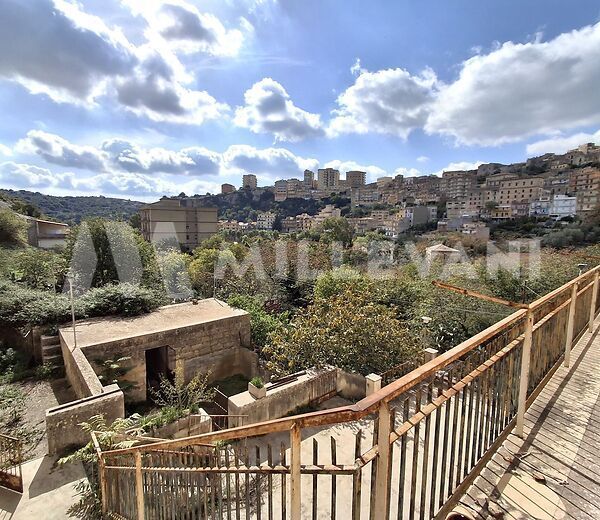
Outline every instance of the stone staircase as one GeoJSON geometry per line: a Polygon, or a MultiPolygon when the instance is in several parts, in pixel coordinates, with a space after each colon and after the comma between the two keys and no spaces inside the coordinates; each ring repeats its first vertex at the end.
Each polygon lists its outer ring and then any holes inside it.
{"type": "Polygon", "coordinates": [[[50,364],[57,367],[64,366],[64,362],[61,350],[60,340],[58,335],[41,335],[42,364],[50,364]]]}

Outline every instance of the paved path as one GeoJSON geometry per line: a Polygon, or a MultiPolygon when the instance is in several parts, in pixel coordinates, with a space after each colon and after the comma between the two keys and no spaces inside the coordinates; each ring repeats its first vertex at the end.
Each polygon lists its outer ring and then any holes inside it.
{"type": "Polygon", "coordinates": [[[67,510],[76,500],[74,486],[78,481],[85,478],[83,467],[79,464],[71,464],[58,468],[54,467],[54,458],[46,456],[29,461],[23,465],[23,481],[25,491],[22,495],[0,487],[0,520],[63,520],[67,518],[67,510]]]}
{"type": "Polygon", "coordinates": [[[532,519],[549,520],[566,518],[587,520],[600,519],[600,318],[595,323],[595,334],[585,333],[573,350],[571,367],[558,369],[526,414],[524,440],[511,434],[461,500],[478,519],[490,517],[485,501],[489,496],[503,512],[506,519],[532,519]]]}

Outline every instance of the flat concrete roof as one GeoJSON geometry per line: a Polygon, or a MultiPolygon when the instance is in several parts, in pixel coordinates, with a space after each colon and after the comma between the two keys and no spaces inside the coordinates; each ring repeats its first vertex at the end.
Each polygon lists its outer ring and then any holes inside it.
{"type": "MultiPolygon", "coordinates": [[[[217,299],[209,298],[210,299],[199,300],[197,304],[188,302],[161,307],[150,313],[132,317],[102,317],[76,321],[77,348],[84,349],[90,346],[97,345],[189,327],[226,318],[245,315],[245,311],[236,309],[217,299]]],[[[60,327],[61,336],[69,348],[74,347],[72,326],[60,327]]]]}

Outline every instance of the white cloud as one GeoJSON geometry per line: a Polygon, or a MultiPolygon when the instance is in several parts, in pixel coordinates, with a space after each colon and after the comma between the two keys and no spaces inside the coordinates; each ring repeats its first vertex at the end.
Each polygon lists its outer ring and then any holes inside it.
{"type": "Polygon", "coordinates": [[[498,145],[521,140],[531,135],[551,134],[561,130],[600,123],[600,99],[598,95],[600,82],[600,24],[562,34],[547,43],[539,40],[523,44],[508,42],[488,54],[475,56],[463,62],[458,80],[440,89],[425,128],[430,133],[439,133],[454,137],[458,144],[498,145]]]}
{"type": "Polygon", "coordinates": [[[305,169],[310,169],[314,170],[318,165],[317,159],[299,157],[288,150],[284,148],[274,148],[258,149],[248,145],[232,145],[222,154],[224,171],[230,173],[240,173],[244,171],[262,176],[263,179],[268,180],[297,176],[305,169]]]}
{"type": "MultiPolygon", "coordinates": [[[[237,29],[227,30],[219,19],[212,14],[200,12],[195,6],[187,2],[179,0],[171,0],[167,2],[156,0],[124,0],[135,15],[140,15],[147,21],[148,25],[146,36],[150,41],[156,42],[159,47],[163,42],[175,51],[187,53],[201,52],[217,56],[237,56],[244,40],[243,32],[237,29]]],[[[245,30],[249,29],[247,21],[241,25],[245,30]]]]}
{"type": "Polygon", "coordinates": [[[424,125],[428,114],[429,106],[433,100],[437,79],[432,70],[426,69],[419,75],[412,75],[404,69],[397,68],[370,72],[362,69],[354,84],[341,94],[337,99],[339,108],[333,111],[333,117],[329,124],[328,133],[332,138],[344,133],[356,133],[360,134],[373,133],[392,134],[406,139],[411,131],[424,125]]]}
{"type": "Polygon", "coordinates": [[[444,171],[461,171],[476,170],[480,165],[485,163],[482,161],[476,161],[472,162],[466,161],[461,161],[459,162],[453,162],[449,164],[445,167],[440,170],[430,173],[434,175],[441,176],[444,171]]]}
{"type": "Polygon", "coordinates": [[[71,143],[65,139],[57,135],[38,130],[30,130],[25,138],[18,141],[16,146],[16,150],[21,153],[28,154],[37,154],[49,163],[75,168],[85,169],[95,171],[104,171],[108,157],[105,153],[92,146],[82,146],[71,143]]]}
{"type": "Polygon", "coordinates": [[[11,148],[5,145],[0,143],[0,154],[1,154],[5,156],[12,156],[12,152],[11,148]]]}
{"type": "Polygon", "coordinates": [[[90,102],[105,91],[107,80],[127,73],[136,62],[135,50],[119,31],[108,28],[100,18],[85,14],[76,5],[60,0],[31,0],[26,2],[6,1],[0,9],[0,76],[19,83],[35,94],[43,93],[60,102],[90,102]]]}
{"type": "Polygon", "coordinates": [[[415,160],[420,163],[425,163],[429,162],[430,158],[426,156],[420,156],[415,160]]]}
{"type": "Polygon", "coordinates": [[[66,187],[72,187],[73,178],[73,174],[56,174],[47,169],[27,164],[11,162],[0,163],[0,181],[3,185],[19,189],[22,188],[47,188],[62,185],[66,187]]]}
{"type": "MultiPolygon", "coordinates": [[[[87,14],[77,5],[61,0],[32,0],[28,2],[7,2],[0,7],[0,46],[3,50],[0,56],[0,77],[17,82],[34,94],[47,94],[53,101],[92,105],[103,95],[111,96],[133,113],[157,121],[200,125],[207,120],[222,117],[229,109],[228,105],[219,102],[207,92],[195,90],[186,86],[194,80],[164,40],[150,40],[137,46],[128,41],[120,30],[108,27],[100,18],[87,14]]],[[[232,43],[229,34],[224,34],[228,46],[232,43]]]]}
{"type": "Polygon", "coordinates": [[[104,142],[101,147],[110,157],[111,163],[120,169],[130,172],[143,173],[164,173],[194,175],[219,175],[221,158],[220,154],[201,147],[191,147],[182,149],[178,151],[174,151],[159,147],[145,149],[129,141],[120,139],[112,139],[104,142]]]}
{"type": "Polygon", "coordinates": [[[354,161],[332,160],[324,164],[324,168],[334,168],[344,173],[350,171],[363,171],[367,173],[367,182],[373,182],[379,177],[386,175],[386,171],[378,166],[372,165],[367,165],[367,166],[359,164],[354,161]]]}
{"type": "Polygon", "coordinates": [[[394,172],[394,176],[398,175],[402,175],[404,177],[416,177],[424,175],[426,175],[418,169],[417,168],[413,168],[399,167],[394,172]]]}
{"type": "Polygon", "coordinates": [[[255,84],[244,93],[245,106],[236,108],[234,123],[238,126],[250,129],[253,133],[272,133],[278,141],[298,141],[306,138],[320,136],[324,133],[319,115],[310,113],[297,107],[293,102],[283,86],[271,78],[265,78],[255,84]]]}
{"type": "Polygon", "coordinates": [[[528,157],[542,155],[549,152],[560,154],[564,153],[581,145],[590,142],[600,143],[600,130],[599,130],[592,134],[588,133],[578,133],[568,136],[560,135],[531,143],[527,145],[527,153],[528,157]]]}
{"type": "Polygon", "coordinates": [[[360,58],[356,58],[356,59],[355,63],[351,66],[350,70],[351,74],[357,76],[364,72],[367,72],[366,69],[362,68],[360,58]]]}

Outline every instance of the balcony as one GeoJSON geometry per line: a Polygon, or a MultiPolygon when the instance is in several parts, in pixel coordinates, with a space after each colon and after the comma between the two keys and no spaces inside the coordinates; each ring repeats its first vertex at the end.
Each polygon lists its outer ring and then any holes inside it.
{"type": "Polygon", "coordinates": [[[598,320],[599,267],[594,268],[355,404],[176,440],[161,440],[105,452],[98,449],[103,511],[111,517],[131,519],[202,518],[234,519],[313,518],[364,519],[485,518],[492,516],[510,518],[600,518],[598,471],[597,401],[600,390],[598,320]]]}

